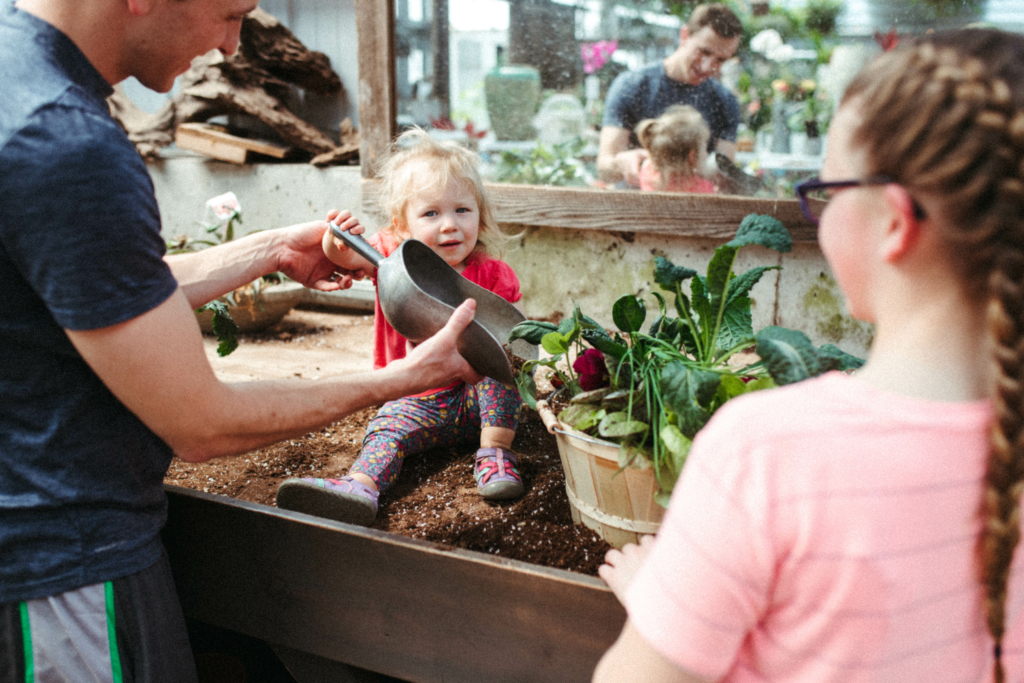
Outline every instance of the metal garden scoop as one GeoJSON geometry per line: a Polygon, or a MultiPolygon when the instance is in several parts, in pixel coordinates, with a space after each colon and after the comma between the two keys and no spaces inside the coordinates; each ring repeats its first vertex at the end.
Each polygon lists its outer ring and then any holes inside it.
{"type": "MultiPolygon", "coordinates": [[[[472,297],[477,303],[474,320],[461,334],[457,343],[458,350],[475,371],[509,386],[516,385],[510,360],[503,347],[507,342],[511,328],[527,318],[504,298],[466,279],[425,244],[415,239],[406,240],[386,259],[362,237],[342,230],[332,223],[330,227],[333,234],[377,268],[377,293],[384,316],[397,332],[414,343],[422,342],[439,331],[462,302],[472,297]]],[[[509,345],[511,352],[522,359],[537,359],[537,347],[520,339],[509,345]]]]}

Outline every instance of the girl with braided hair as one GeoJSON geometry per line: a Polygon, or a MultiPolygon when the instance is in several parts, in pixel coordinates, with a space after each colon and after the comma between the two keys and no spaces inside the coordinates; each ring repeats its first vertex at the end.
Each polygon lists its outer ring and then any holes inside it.
{"type": "Polygon", "coordinates": [[[852,376],[837,373],[730,401],[697,436],[657,537],[609,554],[600,573],[627,608],[627,626],[595,671],[594,681],[807,681],[987,682],[1024,681],[1024,568],[1018,546],[1024,468],[1024,37],[987,29],[971,29],[932,36],[874,60],[850,85],[830,128],[828,152],[820,177],[798,188],[804,212],[819,225],[819,243],[855,317],[876,324],[869,361],[852,376]]]}

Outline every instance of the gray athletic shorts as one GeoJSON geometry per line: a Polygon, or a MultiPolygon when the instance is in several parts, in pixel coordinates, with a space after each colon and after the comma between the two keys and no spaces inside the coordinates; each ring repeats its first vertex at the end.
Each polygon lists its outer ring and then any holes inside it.
{"type": "Polygon", "coordinates": [[[133,575],[36,600],[0,604],[0,683],[197,683],[197,675],[185,625],[166,554],[156,564],[133,575]]]}

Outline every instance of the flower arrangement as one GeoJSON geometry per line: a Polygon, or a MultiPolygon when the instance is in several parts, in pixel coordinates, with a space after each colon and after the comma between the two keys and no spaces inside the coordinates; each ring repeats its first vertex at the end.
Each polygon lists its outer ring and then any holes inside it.
{"type": "MultiPolygon", "coordinates": [[[[218,341],[217,354],[223,358],[237,349],[239,328],[230,311],[239,306],[249,306],[262,307],[264,302],[264,288],[268,285],[279,284],[288,279],[281,273],[274,273],[262,277],[198,308],[195,314],[212,313],[212,329],[218,341]]],[[[205,204],[206,222],[200,223],[206,234],[207,239],[195,239],[185,236],[180,236],[166,242],[168,254],[188,253],[233,241],[236,236],[236,226],[242,223],[242,207],[234,192],[228,192],[209,199],[205,204]]]]}
{"type": "Polygon", "coordinates": [[[579,45],[585,74],[590,75],[600,71],[610,59],[612,54],[618,49],[618,41],[614,40],[602,40],[594,42],[581,42],[579,45]]]}
{"type": "MultiPolygon", "coordinates": [[[[432,117],[430,120],[431,127],[438,130],[448,131],[453,132],[458,130],[458,126],[453,120],[445,116],[437,118],[432,117]]],[[[464,131],[470,140],[478,140],[484,137],[488,131],[484,130],[477,130],[473,121],[467,119],[462,130],[464,131]]]]}
{"type": "Polygon", "coordinates": [[[723,403],[744,393],[794,382],[831,370],[858,368],[862,361],[829,344],[817,349],[801,331],[772,326],[753,333],[749,292],[765,272],[779,266],[758,266],[738,275],[732,271],[739,249],[755,244],[784,253],[791,249],[792,239],[783,225],[773,217],[750,214],[741,223],[733,240],[717,248],[705,275],[657,256],[654,282],[674,299],[671,307],[663,294],[654,292],[659,311],[645,333],[643,329],[647,313],[644,301],[629,293],[613,304],[612,317],[619,332],[611,334],[574,305],[573,313],[559,324],[528,320],[514,327],[509,340],[521,338],[541,346],[551,357],[525,362],[518,377],[519,392],[527,404],[535,408],[537,389],[533,371],[542,367],[553,373],[552,382],[570,396],[570,403],[557,418],[575,429],[620,444],[619,463],[622,468],[635,463],[653,467],[660,488],[655,500],[666,505],[695,435],[723,403]],[[745,352],[756,349],[756,358],[745,352]]]}

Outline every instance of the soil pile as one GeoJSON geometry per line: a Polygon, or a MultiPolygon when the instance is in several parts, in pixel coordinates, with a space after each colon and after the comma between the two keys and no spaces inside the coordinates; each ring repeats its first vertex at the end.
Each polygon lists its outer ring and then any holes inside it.
{"type": "MultiPolygon", "coordinates": [[[[473,475],[474,445],[454,450],[440,449],[407,458],[395,486],[381,496],[379,513],[372,527],[387,532],[594,576],[610,546],[587,527],[573,525],[556,443],[535,412],[526,408],[512,448],[522,456],[520,466],[527,493],[517,501],[487,502],[478,496],[473,475]]],[[[275,505],[277,485],[291,476],[337,477],[345,474],[358,455],[366,425],[376,412],[375,408],[361,411],[325,429],[240,455],[195,465],[175,460],[166,478],[168,483],[266,505],[275,505]]],[[[279,347],[281,355],[357,344],[362,334],[368,347],[372,342],[372,325],[367,324],[366,316],[349,316],[296,310],[273,331],[243,336],[238,354],[249,344],[260,344],[260,352],[247,375],[258,378],[275,376],[279,369],[273,350],[279,347]],[[266,372],[261,372],[260,364],[267,364],[266,372]]],[[[318,368],[326,377],[331,370],[321,364],[318,368]]],[[[230,372],[238,373],[237,359],[230,372]]]]}

